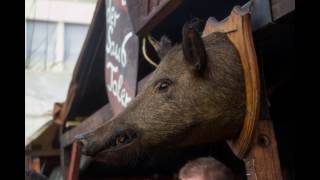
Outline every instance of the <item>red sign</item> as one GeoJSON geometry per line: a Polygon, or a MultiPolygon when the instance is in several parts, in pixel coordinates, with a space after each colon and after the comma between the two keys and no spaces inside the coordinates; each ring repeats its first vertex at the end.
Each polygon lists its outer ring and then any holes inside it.
{"type": "Polygon", "coordinates": [[[125,0],[106,0],[106,15],[107,25],[106,29],[107,33],[106,40],[106,52],[105,75],[107,92],[110,104],[111,104],[114,114],[120,113],[128,104],[132,100],[136,94],[137,81],[138,63],[138,56],[139,44],[138,37],[133,33],[133,29],[130,20],[127,7],[125,0]]]}

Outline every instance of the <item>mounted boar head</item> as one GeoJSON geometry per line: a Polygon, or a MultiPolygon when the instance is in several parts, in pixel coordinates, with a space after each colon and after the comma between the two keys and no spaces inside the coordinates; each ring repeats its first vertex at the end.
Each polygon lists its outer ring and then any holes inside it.
{"type": "Polygon", "coordinates": [[[168,42],[165,47],[161,47],[161,62],[148,80],[143,89],[124,111],[92,132],[79,138],[83,145],[83,153],[92,156],[97,160],[105,162],[112,166],[121,167],[140,160],[147,154],[151,155],[155,152],[160,152],[164,150],[176,149],[213,142],[222,141],[237,136],[241,130],[245,113],[245,92],[243,71],[239,55],[236,49],[224,33],[214,33],[202,38],[191,23],[183,26],[182,34],[183,38],[182,44],[168,48],[168,42]]]}

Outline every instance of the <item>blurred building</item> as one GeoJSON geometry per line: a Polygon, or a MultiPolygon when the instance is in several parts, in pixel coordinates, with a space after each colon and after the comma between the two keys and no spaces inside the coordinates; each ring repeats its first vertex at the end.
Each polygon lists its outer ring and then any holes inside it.
{"type": "Polygon", "coordinates": [[[96,0],[26,0],[25,3],[25,145],[27,145],[52,123],[52,110],[54,102],[64,102],[73,69],[79,55],[95,10],[96,0]]]}
{"type": "Polygon", "coordinates": [[[60,71],[65,70],[72,70],[82,46],[92,18],[95,7],[96,0],[26,0],[25,7],[25,66],[27,70],[46,70],[44,71],[56,70],[60,71]]]}

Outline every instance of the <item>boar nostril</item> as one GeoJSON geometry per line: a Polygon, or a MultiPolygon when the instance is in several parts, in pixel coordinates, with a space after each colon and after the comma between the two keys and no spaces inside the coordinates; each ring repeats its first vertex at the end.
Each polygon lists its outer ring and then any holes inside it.
{"type": "Polygon", "coordinates": [[[76,136],[75,137],[76,141],[80,142],[82,146],[82,147],[87,145],[88,143],[89,138],[93,136],[93,133],[83,133],[81,134],[80,134],[76,136]]]}
{"type": "Polygon", "coordinates": [[[82,146],[83,147],[87,145],[88,144],[87,140],[83,139],[81,139],[77,141],[80,142],[82,146]]]}

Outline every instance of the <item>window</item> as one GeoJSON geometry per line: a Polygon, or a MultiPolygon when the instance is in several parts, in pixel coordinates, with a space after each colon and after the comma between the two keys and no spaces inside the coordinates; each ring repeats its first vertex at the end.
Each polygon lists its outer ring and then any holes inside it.
{"type": "Polygon", "coordinates": [[[88,30],[88,26],[86,25],[72,24],[65,24],[64,44],[64,55],[65,65],[68,69],[68,67],[73,67],[77,60],[82,47],[88,30]]]}
{"type": "Polygon", "coordinates": [[[31,20],[27,20],[26,35],[26,50],[25,69],[32,69],[36,68],[45,70],[54,62],[56,55],[56,46],[57,36],[56,34],[57,24],[52,22],[38,21],[31,20]]]}

